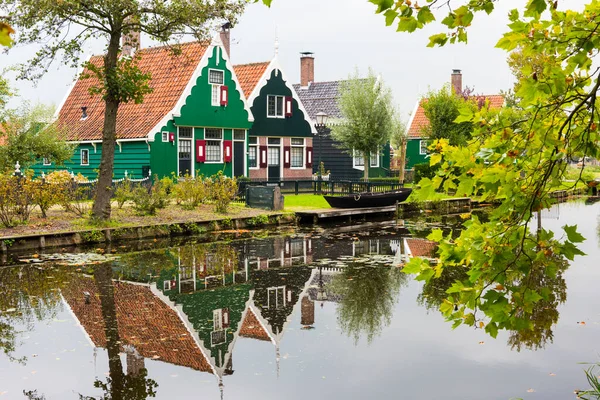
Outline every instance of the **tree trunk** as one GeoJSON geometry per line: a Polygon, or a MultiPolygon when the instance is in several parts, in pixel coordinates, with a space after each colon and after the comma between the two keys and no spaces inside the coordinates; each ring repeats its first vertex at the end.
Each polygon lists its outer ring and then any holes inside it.
{"type": "Polygon", "coordinates": [[[101,160],[94,202],[92,210],[92,218],[100,220],[106,220],[110,218],[111,210],[112,183],[114,164],[114,154],[116,142],[116,133],[117,113],[120,102],[118,96],[118,90],[117,83],[114,77],[117,72],[118,53],[120,42],[120,34],[113,33],[110,38],[108,49],[104,61],[104,74],[106,78],[106,86],[105,109],[104,123],[102,135],[102,149],[101,160]]]}
{"type": "Polygon", "coordinates": [[[108,264],[101,264],[94,267],[94,277],[100,297],[102,315],[104,324],[104,328],[106,339],[106,344],[109,360],[109,375],[111,383],[110,392],[112,400],[121,400],[123,397],[123,390],[125,378],[122,364],[120,356],[120,339],[119,335],[112,277],[112,267],[108,264]]]}
{"type": "Polygon", "coordinates": [[[405,172],[406,154],[406,150],[407,142],[406,138],[403,138],[400,144],[400,148],[399,169],[399,182],[403,184],[405,179],[405,172]]]}
{"type": "Polygon", "coordinates": [[[366,152],[364,154],[364,181],[367,182],[369,181],[369,177],[370,157],[370,153],[366,152]]]}

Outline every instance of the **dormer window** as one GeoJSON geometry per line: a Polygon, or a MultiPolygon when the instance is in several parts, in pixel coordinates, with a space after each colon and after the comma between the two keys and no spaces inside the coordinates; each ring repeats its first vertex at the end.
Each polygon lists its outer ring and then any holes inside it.
{"type": "Polygon", "coordinates": [[[87,111],[87,107],[83,106],[84,107],[81,107],[82,112],[81,119],[82,121],[87,119],[88,117],[87,111]]]}
{"type": "Polygon", "coordinates": [[[213,69],[209,69],[209,83],[211,86],[211,106],[217,106],[226,105],[227,101],[226,96],[227,96],[226,91],[224,84],[224,71],[220,70],[213,69]]]}

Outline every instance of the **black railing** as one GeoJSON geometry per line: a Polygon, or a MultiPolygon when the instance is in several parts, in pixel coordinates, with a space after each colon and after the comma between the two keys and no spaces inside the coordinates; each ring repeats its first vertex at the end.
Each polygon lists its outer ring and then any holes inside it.
{"type": "Polygon", "coordinates": [[[246,180],[238,182],[239,188],[237,197],[239,201],[244,201],[247,186],[279,186],[282,194],[295,195],[301,194],[330,195],[341,195],[371,192],[376,193],[397,190],[403,187],[397,180],[392,179],[388,180],[366,181],[354,180],[246,180]]]}

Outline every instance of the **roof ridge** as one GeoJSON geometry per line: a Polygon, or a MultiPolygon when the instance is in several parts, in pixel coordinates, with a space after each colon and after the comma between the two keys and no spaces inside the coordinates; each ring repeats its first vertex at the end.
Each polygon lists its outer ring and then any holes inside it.
{"type": "Polygon", "coordinates": [[[260,62],[254,62],[242,64],[236,64],[232,66],[235,67],[250,66],[259,65],[267,64],[267,65],[271,62],[269,61],[262,61],[260,62]]]}
{"type": "MultiPolygon", "coordinates": [[[[137,49],[136,54],[142,53],[146,53],[158,51],[171,47],[182,46],[182,47],[191,45],[196,44],[204,47],[208,47],[212,44],[208,41],[202,42],[196,40],[192,41],[185,42],[172,44],[166,44],[158,46],[142,47],[144,48],[137,49]]],[[[105,52],[101,54],[95,54],[91,56],[92,58],[97,57],[104,57],[105,52]]]]}

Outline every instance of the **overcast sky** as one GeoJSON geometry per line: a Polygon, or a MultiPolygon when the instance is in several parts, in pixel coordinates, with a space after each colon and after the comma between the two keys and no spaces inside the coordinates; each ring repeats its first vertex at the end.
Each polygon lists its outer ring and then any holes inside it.
{"type": "MultiPolygon", "coordinates": [[[[274,0],[271,9],[259,4],[249,5],[232,32],[231,56],[234,64],[270,60],[274,53],[275,35],[277,31],[280,45],[279,58],[286,74],[293,84],[299,82],[299,54],[302,50],[315,52],[315,81],[346,79],[357,67],[363,74],[370,66],[391,87],[395,100],[405,121],[413,110],[415,103],[429,88],[437,89],[450,80],[451,69],[461,69],[463,73],[463,84],[474,88],[477,94],[495,94],[512,86],[512,77],[506,64],[506,53],[493,47],[506,29],[508,9],[524,4],[524,0],[506,0],[496,3],[497,10],[489,16],[483,14],[477,15],[469,32],[469,43],[431,49],[426,47],[429,35],[442,29],[437,25],[412,34],[397,33],[393,27],[386,27],[383,16],[374,13],[376,7],[366,0],[274,0]]],[[[73,81],[76,71],[56,64],[36,87],[26,81],[13,82],[22,98],[41,102],[59,104],[73,81]]],[[[25,60],[36,52],[34,47],[12,48],[9,53],[0,55],[0,68],[25,60]]],[[[103,52],[103,42],[90,43],[88,53],[103,52]]]]}

